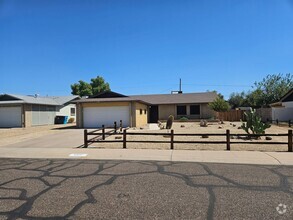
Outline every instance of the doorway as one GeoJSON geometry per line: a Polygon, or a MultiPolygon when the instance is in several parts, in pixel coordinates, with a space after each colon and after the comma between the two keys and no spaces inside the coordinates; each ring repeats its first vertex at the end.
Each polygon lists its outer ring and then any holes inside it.
{"type": "Polygon", "coordinates": [[[149,110],[150,110],[149,124],[150,123],[157,123],[158,119],[158,105],[151,105],[149,110]]]}

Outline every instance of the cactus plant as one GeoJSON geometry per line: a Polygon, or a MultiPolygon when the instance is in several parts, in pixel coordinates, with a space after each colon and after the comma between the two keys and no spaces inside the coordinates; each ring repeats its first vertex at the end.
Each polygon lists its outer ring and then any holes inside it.
{"type": "Polygon", "coordinates": [[[172,115],[171,114],[168,118],[166,125],[166,129],[171,129],[172,127],[173,122],[174,120],[174,116],[172,115]]]}
{"type": "Polygon", "coordinates": [[[270,127],[270,125],[268,124],[263,123],[261,120],[261,118],[256,115],[256,110],[254,109],[250,109],[250,111],[244,113],[246,117],[246,123],[244,122],[243,121],[241,127],[246,133],[251,134],[264,134],[266,129],[270,127]]]}

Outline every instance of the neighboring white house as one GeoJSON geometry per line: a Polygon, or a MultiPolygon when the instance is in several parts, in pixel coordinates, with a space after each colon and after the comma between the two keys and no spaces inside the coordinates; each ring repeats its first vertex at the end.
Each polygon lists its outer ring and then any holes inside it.
{"type": "Polygon", "coordinates": [[[42,125],[49,125],[54,124],[56,116],[68,116],[68,118],[76,118],[76,109],[75,105],[70,102],[80,98],[77,96],[64,96],[52,97],[28,96],[8,94],[4,94],[0,96],[0,127],[28,127],[42,125]]]}
{"type": "Polygon", "coordinates": [[[284,95],[279,102],[271,104],[272,110],[272,119],[274,120],[285,121],[292,120],[293,122],[293,87],[289,92],[284,95]]]}

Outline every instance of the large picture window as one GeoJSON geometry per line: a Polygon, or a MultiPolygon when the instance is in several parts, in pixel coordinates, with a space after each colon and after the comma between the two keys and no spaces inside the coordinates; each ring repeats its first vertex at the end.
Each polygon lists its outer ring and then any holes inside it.
{"type": "Polygon", "coordinates": [[[177,106],[177,115],[186,115],[187,114],[186,110],[186,106],[184,105],[179,105],[181,106],[177,106]]]}
{"type": "Polygon", "coordinates": [[[200,105],[190,105],[190,115],[200,115],[200,105]]]}

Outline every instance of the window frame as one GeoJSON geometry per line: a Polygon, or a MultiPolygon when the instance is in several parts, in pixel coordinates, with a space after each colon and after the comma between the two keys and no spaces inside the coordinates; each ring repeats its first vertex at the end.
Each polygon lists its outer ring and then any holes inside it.
{"type": "MultiPolygon", "coordinates": [[[[179,116],[183,115],[187,115],[187,105],[177,105],[176,107],[176,111],[177,115],[181,115],[179,116]],[[184,111],[179,113],[179,111],[178,112],[179,108],[183,108],[184,106],[185,110],[184,111]]],[[[179,110],[182,111],[184,109],[179,110]]]]}
{"type": "Polygon", "coordinates": [[[76,108],[72,107],[70,109],[70,116],[76,116],[76,108]],[[74,110],[74,113],[71,111],[74,110]]]}
{"type": "Polygon", "coordinates": [[[199,105],[190,105],[190,115],[200,115],[201,113],[201,106],[199,105]],[[192,108],[193,107],[198,107],[197,111],[198,109],[198,111],[195,112],[197,113],[193,113],[192,108]]]}

